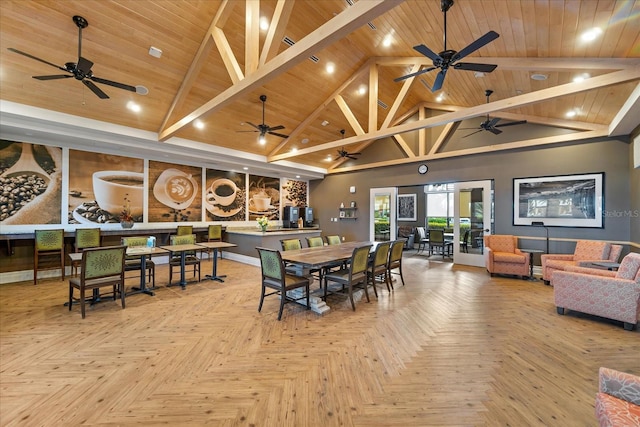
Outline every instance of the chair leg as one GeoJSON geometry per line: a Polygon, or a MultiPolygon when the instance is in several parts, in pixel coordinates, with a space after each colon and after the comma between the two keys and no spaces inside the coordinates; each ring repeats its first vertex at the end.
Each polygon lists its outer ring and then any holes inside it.
{"type": "Polygon", "coordinates": [[[308,283],[305,288],[306,288],[306,300],[307,310],[309,310],[311,309],[310,304],[310,287],[308,283]]]}
{"type": "Polygon", "coordinates": [[[119,289],[121,300],[121,304],[123,309],[125,309],[125,297],[126,295],[125,290],[125,286],[124,281],[120,283],[119,284],[119,289]]]}
{"type": "Polygon", "coordinates": [[[286,291],[284,288],[281,292],[281,296],[280,307],[278,316],[278,320],[280,321],[282,316],[284,306],[286,299],[286,291]]]}
{"type": "Polygon", "coordinates": [[[84,320],[85,316],[85,290],[82,286],[80,289],[80,301],[81,311],[81,315],[84,320]]]}
{"type": "MultiPolygon", "coordinates": [[[[352,286],[350,282],[349,287],[349,296],[353,311],[355,311],[355,305],[353,297],[352,286]]],[[[365,289],[366,291],[366,286],[365,289]]]]}
{"type": "Polygon", "coordinates": [[[70,283],[69,288],[69,302],[68,304],[69,310],[70,312],[72,308],[73,296],[73,287],[70,283]]]}
{"type": "Polygon", "coordinates": [[[258,309],[259,312],[261,312],[261,310],[263,303],[265,295],[265,289],[266,291],[264,284],[262,285],[262,289],[260,301],[258,309]]]}

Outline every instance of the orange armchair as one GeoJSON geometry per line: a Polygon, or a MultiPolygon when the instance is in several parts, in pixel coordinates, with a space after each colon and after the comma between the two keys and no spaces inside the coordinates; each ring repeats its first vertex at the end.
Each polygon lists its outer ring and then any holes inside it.
{"type": "Polygon", "coordinates": [[[545,284],[549,285],[554,271],[563,271],[569,266],[578,266],[585,267],[594,262],[617,262],[622,250],[622,245],[611,245],[610,243],[599,241],[579,240],[576,244],[574,254],[542,254],[541,259],[543,276],[543,280],[545,284]]]}
{"type": "Polygon", "coordinates": [[[487,271],[493,276],[495,274],[501,274],[518,275],[524,278],[529,276],[529,266],[530,254],[521,252],[517,246],[517,237],[510,235],[488,235],[484,236],[485,254],[485,263],[487,271]]]}

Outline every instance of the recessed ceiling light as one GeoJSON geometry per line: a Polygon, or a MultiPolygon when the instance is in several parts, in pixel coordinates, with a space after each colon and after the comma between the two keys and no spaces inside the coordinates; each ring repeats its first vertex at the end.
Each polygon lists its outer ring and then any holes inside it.
{"type": "Polygon", "coordinates": [[[573,82],[580,82],[584,81],[584,80],[589,78],[591,76],[587,73],[585,73],[578,75],[573,78],[573,82]]]}
{"type": "Polygon", "coordinates": [[[269,23],[266,17],[261,17],[260,20],[260,29],[264,31],[268,30],[269,26],[269,23]]]}
{"type": "Polygon", "coordinates": [[[567,118],[572,118],[576,116],[577,114],[576,110],[571,110],[567,112],[566,115],[567,118]]]}
{"type": "Polygon", "coordinates": [[[547,79],[548,77],[547,75],[538,73],[533,73],[535,74],[531,74],[531,79],[539,81],[543,81],[547,79]]]}
{"type": "Polygon", "coordinates": [[[249,169],[248,167],[243,167],[243,171],[244,169],[245,171],[249,169]]]}
{"type": "Polygon", "coordinates": [[[322,127],[323,126],[326,126],[330,123],[326,120],[325,120],[321,122],[322,127]]]}
{"type": "Polygon", "coordinates": [[[329,154],[325,159],[326,162],[328,162],[332,161],[332,158],[329,154]]]}
{"type": "Polygon", "coordinates": [[[436,97],[436,101],[438,102],[442,102],[444,98],[444,94],[442,93],[441,93],[436,97]]]}
{"type": "Polygon", "coordinates": [[[478,71],[474,72],[474,77],[477,78],[481,78],[485,77],[485,73],[483,72],[478,71]]]}
{"type": "Polygon", "coordinates": [[[296,153],[298,151],[297,148],[296,149],[295,147],[291,149],[292,154],[293,153],[296,153]]]}
{"type": "Polygon", "coordinates": [[[132,101],[129,101],[126,106],[130,110],[137,113],[141,111],[141,106],[138,104],[132,101]]]}
{"type": "Polygon", "coordinates": [[[602,30],[598,27],[594,27],[594,28],[588,30],[581,35],[581,37],[582,41],[586,42],[590,42],[594,40],[601,34],[602,34],[602,30]]]}
{"type": "Polygon", "coordinates": [[[296,175],[296,178],[299,179],[300,177],[300,175],[296,175]]]}
{"type": "Polygon", "coordinates": [[[384,47],[388,47],[391,46],[392,42],[392,36],[389,34],[384,37],[382,44],[384,47]]]}
{"type": "Polygon", "coordinates": [[[367,86],[363,84],[364,85],[360,85],[358,89],[358,94],[362,95],[366,94],[367,90],[367,86]]]}
{"type": "Polygon", "coordinates": [[[335,69],[335,64],[331,62],[329,62],[328,64],[327,62],[326,69],[327,73],[332,74],[334,73],[335,69]]]}
{"type": "Polygon", "coordinates": [[[205,126],[204,124],[201,120],[195,120],[194,123],[194,127],[201,130],[202,128],[203,130],[205,126]]]}

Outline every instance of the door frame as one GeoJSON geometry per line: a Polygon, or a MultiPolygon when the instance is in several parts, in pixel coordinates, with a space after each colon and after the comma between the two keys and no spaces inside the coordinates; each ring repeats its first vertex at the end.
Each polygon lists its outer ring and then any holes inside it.
{"type": "MultiPolygon", "coordinates": [[[[483,227],[484,235],[491,234],[493,219],[493,193],[492,188],[493,180],[484,180],[478,181],[454,182],[454,224],[460,225],[460,191],[478,188],[482,188],[483,208],[483,227]]],[[[459,264],[480,267],[485,267],[484,253],[484,245],[481,246],[483,250],[480,254],[468,253],[460,251],[460,226],[454,226],[454,243],[453,247],[454,253],[453,257],[454,263],[459,264]]]]}
{"type": "Polygon", "coordinates": [[[369,240],[373,242],[375,239],[375,195],[388,194],[389,196],[389,240],[396,240],[396,218],[397,212],[396,205],[398,192],[397,187],[382,187],[380,188],[370,188],[370,198],[369,221],[369,240]]]}

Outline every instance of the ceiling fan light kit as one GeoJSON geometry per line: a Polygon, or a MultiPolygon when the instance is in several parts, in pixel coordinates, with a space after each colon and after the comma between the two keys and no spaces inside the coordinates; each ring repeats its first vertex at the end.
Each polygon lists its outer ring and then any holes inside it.
{"type": "Polygon", "coordinates": [[[102,99],[107,99],[110,97],[97,86],[94,82],[111,86],[144,95],[148,94],[148,89],[143,86],[133,86],[101,78],[94,76],[92,70],[94,63],[86,58],[82,57],[82,30],[89,25],[87,20],[81,16],[75,15],[72,19],[78,28],[78,58],[77,62],[67,62],[64,67],[59,66],[50,62],[14,48],[8,48],[8,50],[38,61],[70,74],[37,76],[31,76],[35,79],[44,81],[69,78],[73,77],[77,80],[79,80],[97,96],[102,99]]]}
{"type": "MultiPolygon", "coordinates": [[[[481,123],[478,128],[460,128],[457,130],[475,130],[475,131],[461,138],[465,138],[480,132],[484,130],[492,133],[495,135],[502,133],[502,130],[498,129],[500,127],[510,126],[524,124],[528,122],[526,120],[516,121],[506,123],[498,124],[498,122],[502,119],[497,117],[491,119],[487,113],[486,120],[481,123]]],[[[485,93],[487,104],[491,101],[489,99],[494,90],[490,89],[486,89],[485,93]]]]}
{"type": "Polygon", "coordinates": [[[269,134],[283,138],[287,138],[290,136],[273,131],[280,130],[286,128],[282,125],[274,126],[275,127],[268,126],[265,122],[265,104],[267,99],[267,95],[261,95],[260,100],[262,103],[262,122],[260,125],[256,125],[250,122],[246,121],[245,123],[255,128],[255,130],[243,131],[236,131],[241,133],[244,132],[259,132],[258,142],[263,145],[266,144],[266,134],[269,134]]]}
{"type": "Polygon", "coordinates": [[[447,11],[454,5],[454,0],[441,0],[441,10],[444,15],[444,50],[437,54],[423,44],[414,46],[415,50],[433,61],[433,67],[428,68],[394,79],[396,82],[420,75],[439,68],[440,70],[436,77],[433,85],[430,91],[435,92],[442,88],[447,71],[451,67],[462,70],[471,71],[478,73],[490,73],[498,66],[491,64],[465,63],[458,61],[498,38],[499,34],[494,31],[490,31],[459,51],[447,49],[447,11]]]}

